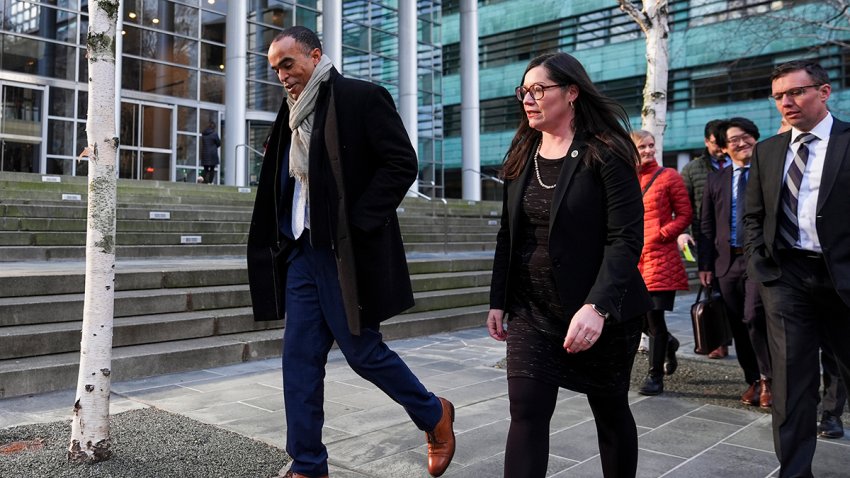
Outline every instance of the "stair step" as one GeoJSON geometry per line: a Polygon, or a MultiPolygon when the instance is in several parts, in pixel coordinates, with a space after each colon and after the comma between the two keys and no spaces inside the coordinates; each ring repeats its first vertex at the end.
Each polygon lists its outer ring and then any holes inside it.
{"type": "MultiPolygon", "coordinates": [[[[191,370],[197,370],[280,356],[281,352],[281,330],[262,330],[229,335],[113,348],[112,355],[111,381],[117,381],[191,370]]],[[[67,353],[0,361],[0,398],[47,392],[76,387],[79,364],[79,353],[67,353]]]]}
{"type": "MultiPolygon", "coordinates": [[[[247,284],[205,287],[122,291],[115,292],[114,309],[113,314],[116,318],[147,314],[161,314],[250,306],[250,297],[247,284]]],[[[83,317],[83,306],[84,294],[64,294],[64,295],[0,298],[0,326],[37,324],[80,321],[83,317]]]]}
{"type": "MultiPolygon", "coordinates": [[[[119,318],[113,321],[113,347],[152,343],[211,336],[283,327],[283,321],[265,322],[254,321],[251,307],[242,307],[200,311],[147,315],[119,318]]],[[[51,323],[5,327],[0,328],[0,359],[21,358],[32,356],[79,351],[80,345],[82,321],[51,323]]]]}

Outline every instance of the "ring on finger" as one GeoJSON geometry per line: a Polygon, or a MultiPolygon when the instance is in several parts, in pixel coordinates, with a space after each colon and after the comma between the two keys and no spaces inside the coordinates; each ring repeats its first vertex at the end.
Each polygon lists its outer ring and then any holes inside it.
{"type": "Polygon", "coordinates": [[[587,336],[585,336],[584,339],[587,343],[593,343],[593,341],[587,336]]]}

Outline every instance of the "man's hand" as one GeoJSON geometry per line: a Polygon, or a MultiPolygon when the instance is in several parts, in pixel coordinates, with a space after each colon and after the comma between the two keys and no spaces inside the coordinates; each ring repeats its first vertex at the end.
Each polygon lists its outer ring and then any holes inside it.
{"type": "Polygon", "coordinates": [[[713,273],[710,271],[699,271],[698,274],[699,279],[702,286],[706,287],[710,286],[711,283],[713,279],[713,273]]]}

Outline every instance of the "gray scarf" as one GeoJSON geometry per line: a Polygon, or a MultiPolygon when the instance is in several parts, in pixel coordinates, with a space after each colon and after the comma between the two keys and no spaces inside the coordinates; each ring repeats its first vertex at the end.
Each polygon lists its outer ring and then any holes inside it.
{"type": "Polygon", "coordinates": [[[287,101],[290,111],[288,124],[292,131],[289,164],[289,172],[291,176],[297,179],[307,186],[308,182],[309,158],[309,147],[313,124],[315,106],[320,84],[328,79],[333,66],[332,62],[326,55],[322,55],[320,60],[303,90],[298,97],[297,102],[287,95],[287,101]]]}

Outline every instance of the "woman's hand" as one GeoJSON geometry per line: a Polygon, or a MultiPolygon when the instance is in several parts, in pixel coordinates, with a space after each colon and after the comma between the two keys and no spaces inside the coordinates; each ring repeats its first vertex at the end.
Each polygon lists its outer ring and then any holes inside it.
{"type": "Polygon", "coordinates": [[[504,310],[498,309],[490,309],[487,319],[487,326],[489,334],[493,339],[500,341],[505,341],[507,337],[507,332],[505,329],[503,321],[504,317],[504,310]]]}
{"type": "Polygon", "coordinates": [[[563,346],[568,353],[576,353],[584,351],[593,346],[601,335],[604,324],[604,318],[597,313],[593,309],[590,304],[584,304],[576,313],[571,320],[563,346]]]}

